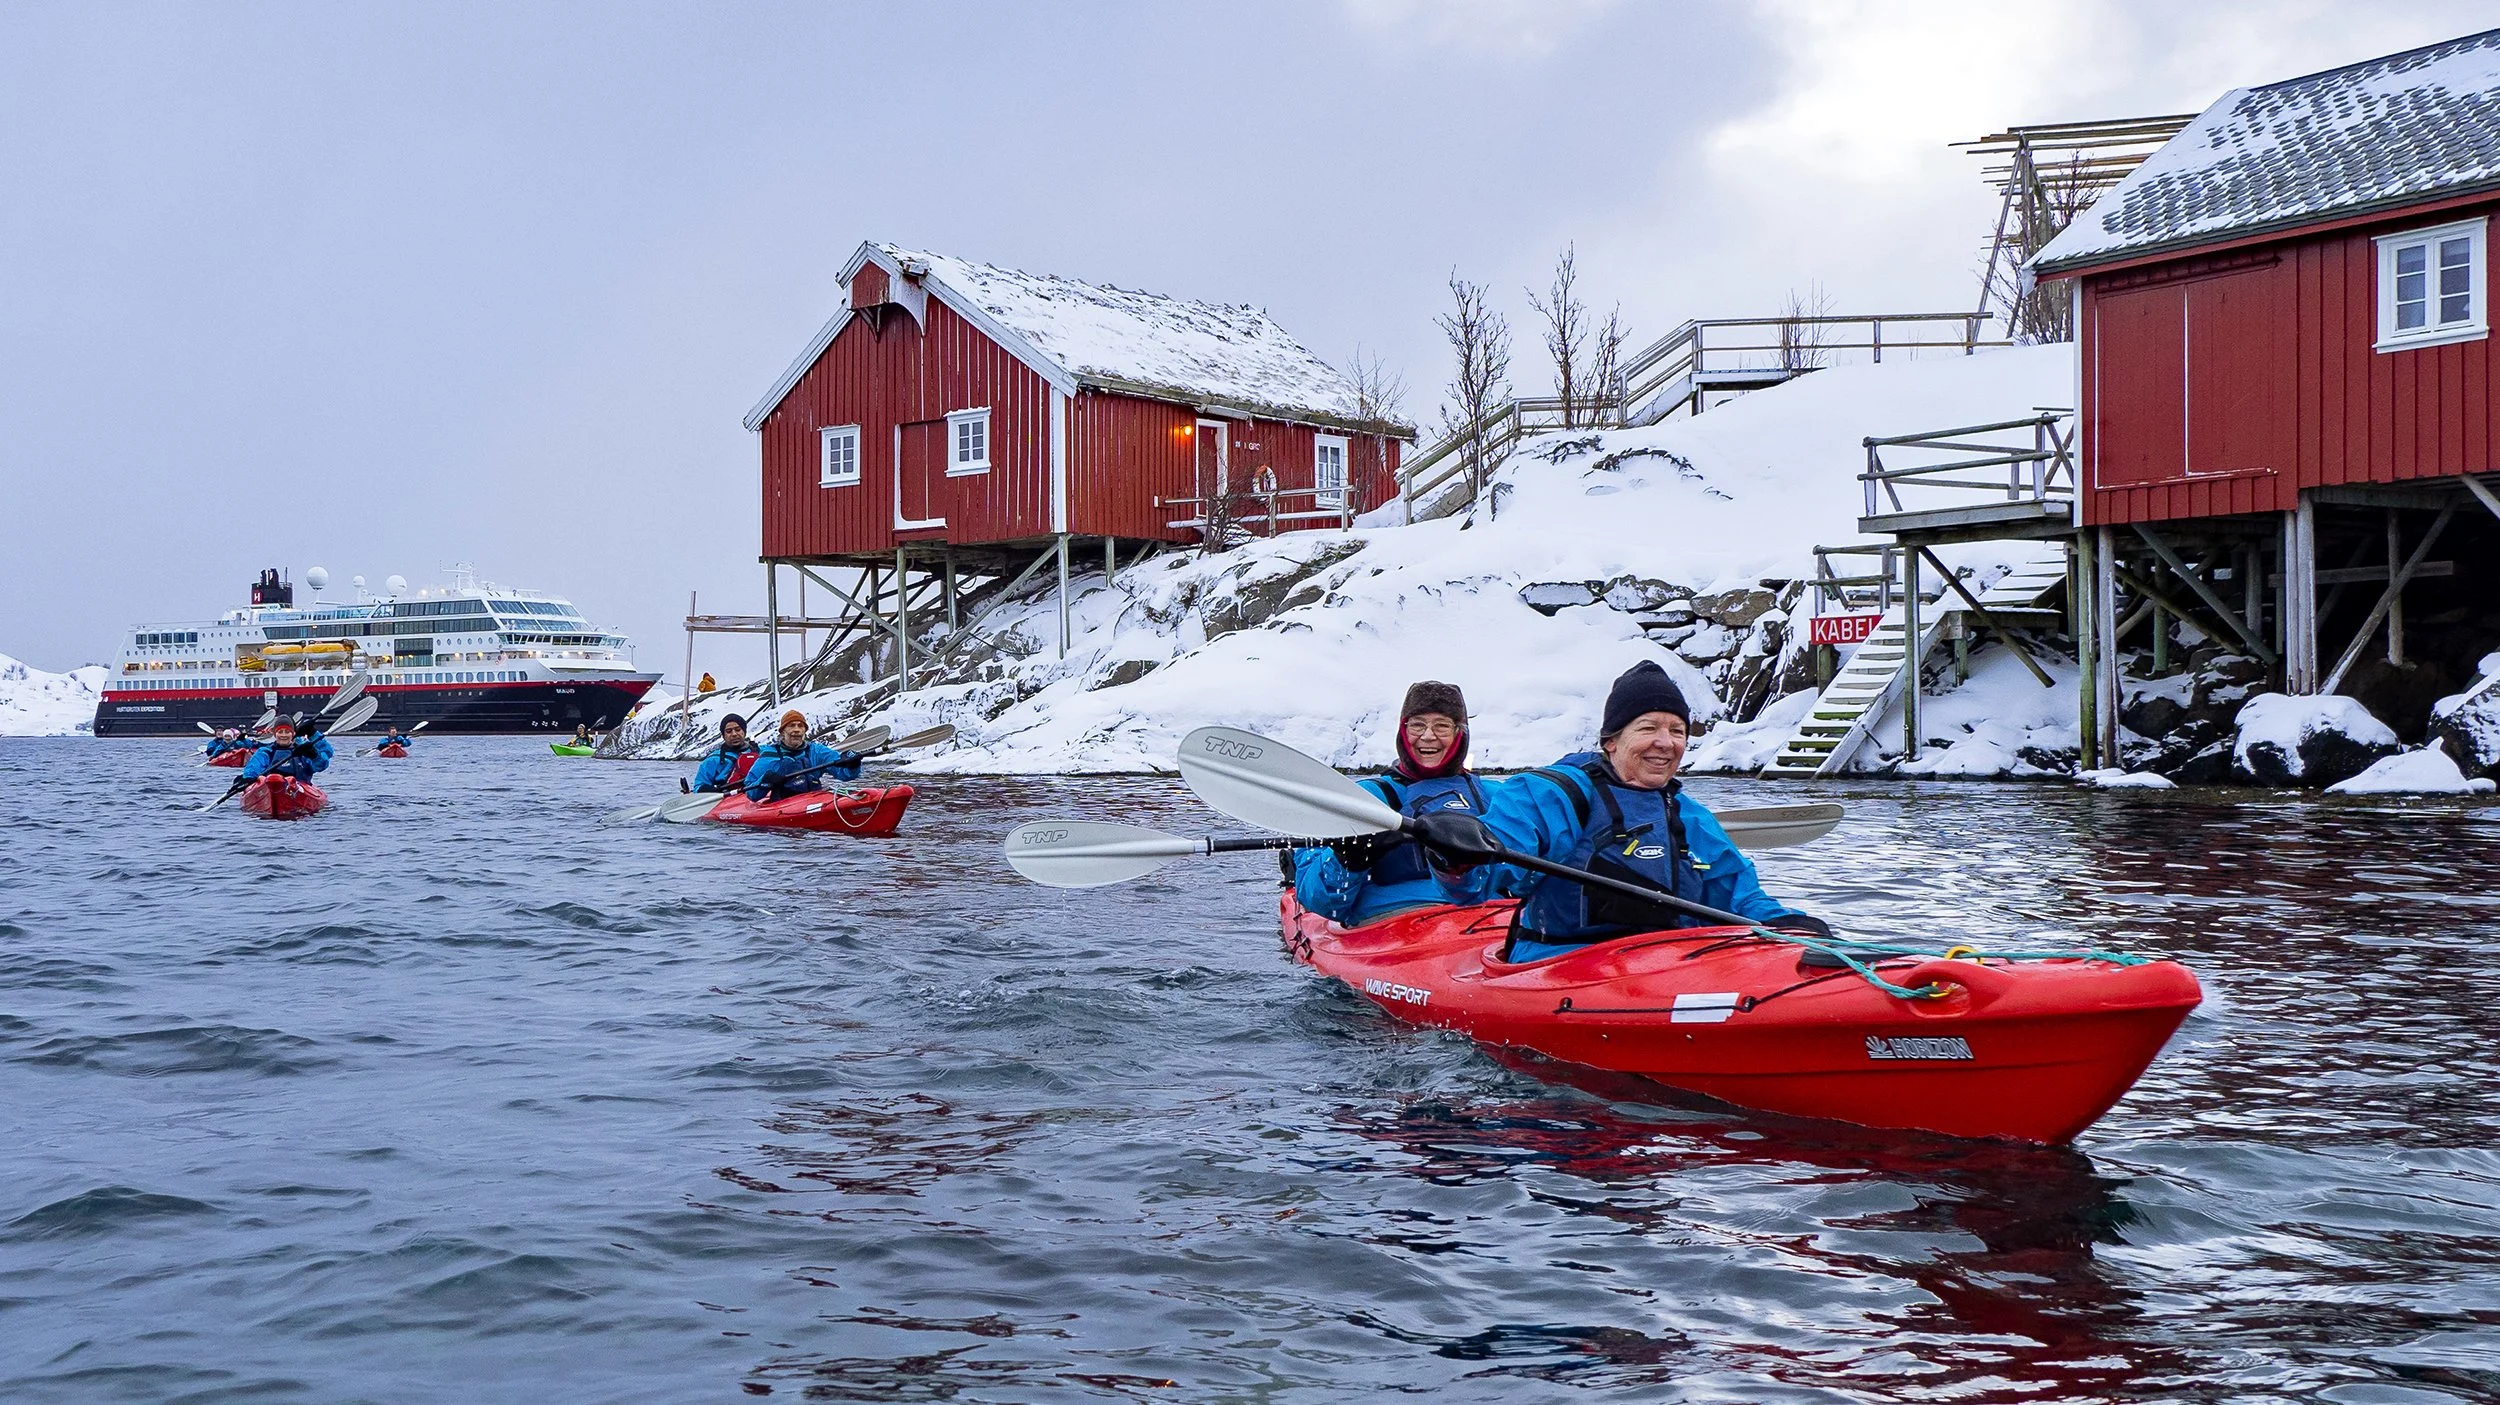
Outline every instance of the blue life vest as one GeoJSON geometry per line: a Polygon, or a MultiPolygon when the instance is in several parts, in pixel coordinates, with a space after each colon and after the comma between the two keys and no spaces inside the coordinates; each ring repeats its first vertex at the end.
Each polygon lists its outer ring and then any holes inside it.
{"type": "MultiPolygon", "coordinates": [[[[1453,811],[1481,815],[1487,809],[1482,791],[1473,775],[1462,771],[1454,775],[1410,781],[1387,775],[1371,778],[1370,785],[1405,817],[1416,818],[1431,812],[1453,811]]],[[[1422,845],[1410,839],[1386,851],[1376,859],[1368,876],[1371,883],[1379,885],[1424,881],[1432,877],[1422,845]]]]}
{"type": "MultiPolygon", "coordinates": [[[[1577,840],[1557,861],[1604,876],[1704,903],[1706,873],[1692,862],[1677,799],[1681,781],[1671,781],[1660,791],[1621,785],[1600,760],[1577,765],[1546,768],[1534,774],[1551,779],[1571,796],[1583,825],[1577,840]]],[[[1514,918],[1514,937],[1549,945],[1587,944],[1634,932],[1664,930],[1702,922],[1665,906],[1644,903],[1554,875],[1541,880],[1514,918]]]]}

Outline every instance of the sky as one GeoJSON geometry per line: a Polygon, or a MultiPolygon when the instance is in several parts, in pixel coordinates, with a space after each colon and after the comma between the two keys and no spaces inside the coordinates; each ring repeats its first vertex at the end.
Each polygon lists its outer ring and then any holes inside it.
{"type": "MultiPolygon", "coordinates": [[[[50,670],[108,659],[132,623],[199,619],[239,604],[262,566],[437,583],[460,561],[496,583],[560,592],[636,639],[643,664],[676,674],[688,591],[711,613],[761,612],[756,444],[740,421],[838,304],[837,270],[863,238],[1185,297],[1260,305],[1326,360],[1376,354],[1406,378],[1408,418],[1430,424],[1448,374],[1435,318],[1452,272],[1486,285],[1516,326],[1518,385],[1541,392],[1527,293],[1574,244],[1585,296],[1622,309],[1638,343],[1692,317],[1762,315],[1818,284],[1835,312],[1967,309],[1997,205],[1973,158],[1946,145],[2015,124],[2197,111],[2227,91],[2500,25],[2500,4],[1932,0],[1645,4],[1621,0],[1308,0],[1304,3],[1026,4],[61,4],[0,0],[0,651],[50,670]]],[[[712,636],[698,666],[751,674],[761,650],[712,636]]]]}

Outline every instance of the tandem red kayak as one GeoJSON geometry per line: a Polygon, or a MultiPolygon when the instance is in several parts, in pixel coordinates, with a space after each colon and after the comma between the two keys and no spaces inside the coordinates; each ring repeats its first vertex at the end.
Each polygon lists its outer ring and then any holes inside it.
{"type": "Polygon", "coordinates": [[[244,747],[230,750],[208,759],[206,764],[213,767],[242,768],[249,756],[252,748],[244,747]]]}
{"type": "Polygon", "coordinates": [[[708,820],[759,827],[845,833],[882,838],[894,834],[915,791],[909,784],[847,793],[827,791],[804,792],[771,802],[754,803],[741,794],[732,794],[707,814],[708,820]]]}
{"type": "Polygon", "coordinates": [[[326,806],[327,794],[317,786],[285,776],[267,775],[253,782],[242,793],[240,803],[246,812],[262,818],[285,820],[308,818],[320,812],[326,806]]]}
{"type": "Polygon", "coordinates": [[[2202,998],[2195,975],[2169,960],[2126,964],[2101,958],[1985,959],[1887,955],[1867,962],[1894,986],[1943,992],[1923,999],[1897,996],[1795,944],[1764,938],[1745,928],[1698,928],[1617,938],[1537,963],[1509,964],[1497,959],[1516,903],[1418,910],[1350,931],[1302,909],[1286,895],[1281,926],[1289,955],[1346,983],[1398,1018],[1770,1112],[1966,1137],[2062,1144],[2079,1135],[2124,1095],[2202,998]]]}

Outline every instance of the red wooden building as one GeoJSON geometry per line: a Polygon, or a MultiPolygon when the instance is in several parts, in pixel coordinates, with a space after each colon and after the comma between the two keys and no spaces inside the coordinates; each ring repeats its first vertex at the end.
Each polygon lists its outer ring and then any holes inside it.
{"type": "MultiPolygon", "coordinates": [[[[2406,669],[2405,610],[2410,596],[2420,617],[2492,605],[2489,582],[2431,554],[2444,543],[2459,560],[2493,534],[2500,499],[2476,479],[2500,460],[2500,363],[2489,344],[2488,226],[2500,206],[2500,30],[2225,95],[2081,216],[2031,262],[2037,278],[2069,280],[2076,309],[2081,446],[2078,512],[2106,661],[2116,652],[2114,594],[2122,578],[2270,659],[2290,692],[2337,691],[2383,631],[2389,667],[2406,669]]],[[[2101,727],[2115,728],[2114,667],[2101,669],[2101,727]]]]}

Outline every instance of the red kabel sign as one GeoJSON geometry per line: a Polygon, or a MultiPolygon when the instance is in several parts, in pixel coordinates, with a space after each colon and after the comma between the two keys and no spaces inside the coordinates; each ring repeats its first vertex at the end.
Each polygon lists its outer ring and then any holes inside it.
{"type": "Polygon", "coordinates": [[[1846,645],[1863,643],[1870,637],[1881,618],[1879,614],[1813,616],[1810,621],[1809,644],[1814,645],[1846,645]]]}

